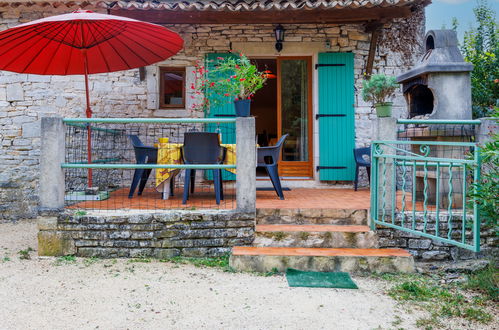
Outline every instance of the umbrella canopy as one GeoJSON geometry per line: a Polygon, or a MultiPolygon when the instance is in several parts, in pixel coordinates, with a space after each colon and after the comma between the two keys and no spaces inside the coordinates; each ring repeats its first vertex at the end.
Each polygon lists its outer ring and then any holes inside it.
{"type": "MultiPolygon", "coordinates": [[[[100,14],[89,11],[78,10],[72,13],[54,16],[37,20],[0,32],[0,70],[24,73],[47,75],[84,75],[86,91],[86,116],[91,117],[91,113],[88,86],[88,74],[111,72],[131,69],[141,67],[161,61],[170,57],[178,52],[183,46],[183,40],[178,34],[162,26],[123,17],[100,14]]],[[[92,160],[91,147],[91,126],[87,125],[87,158],[89,164],[92,160]]],[[[92,170],[88,169],[88,186],[92,187],[92,170]]]]}
{"type": "Polygon", "coordinates": [[[79,10],[72,13],[49,17],[27,23],[11,28],[0,33],[0,70],[45,75],[73,75],[103,73],[137,68],[161,61],[170,57],[178,52],[183,46],[183,40],[178,34],[164,27],[157,25],[128,18],[79,10]]]}

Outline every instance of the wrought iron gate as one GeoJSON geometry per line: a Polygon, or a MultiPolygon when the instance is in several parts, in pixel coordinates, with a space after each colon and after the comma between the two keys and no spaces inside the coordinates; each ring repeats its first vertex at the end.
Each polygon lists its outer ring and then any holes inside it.
{"type": "Polygon", "coordinates": [[[371,224],[374,230],[376,225],[389,227],[450,244],[476,252],[480,251],[480,223],[477,200],[470,193],[477,189],[480,178],[480,162],[479,147],[473,142],[427,141],[421,141],[421,138],[402,141],[376,141],[372,143],[371,224]]]}

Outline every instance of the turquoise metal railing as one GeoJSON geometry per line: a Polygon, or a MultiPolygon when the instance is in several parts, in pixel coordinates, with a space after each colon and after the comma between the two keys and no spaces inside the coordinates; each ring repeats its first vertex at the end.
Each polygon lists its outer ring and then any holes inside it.
{"type": "MultiPolygon", "coordinates": [[[[372,143],[371,166],[371,225],[374,230],[377,224],[397,229],[478,252],[480,248],[480,222],[477,204],[474,198],[469,197],[469,189],[477,189],[472,183],[480,181],[480,156],[479,147],[472,142],[428,141],[376,141],[372,143]],[[447,148],[458,149],[463,152],[452,152],[450,157],[441,156],[447,148]]],[[[480,121],[430,121],[436,124],[466,124],[475,125],[480,121]]],[[[400,120],[399,123],[428,123],[428,121],[400,120]]]]}

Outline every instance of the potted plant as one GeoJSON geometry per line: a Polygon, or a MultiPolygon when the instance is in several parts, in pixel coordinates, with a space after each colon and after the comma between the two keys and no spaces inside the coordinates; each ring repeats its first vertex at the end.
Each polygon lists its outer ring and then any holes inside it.
{"type": "Polygon", "coordinates": [[[219,95],[233,98],[234,100],[236,115],[242,117],[246,117],[250,115],[250,108],[251,98],[264,84],[267,79],[267,74],[263,72],[259,72],[256,66],[252,64],[248,58],[242,54],[237,58],[219,58],[215,68],[211,70],[206,83],[206,87],[219,95]]]}
{"type": "Polygon", "coordinates": [[[373,107],[376,108],[376,112],[378,117],[390,117],[392,112],[392,107],[393,103],[389,101],[394,95],[395,90],[399,87],[395,77],[383,75],[384,74],[376,74],[371,76],[369,80],[363,80],[362,96],[365,102],[373,102],[373,107]]]}

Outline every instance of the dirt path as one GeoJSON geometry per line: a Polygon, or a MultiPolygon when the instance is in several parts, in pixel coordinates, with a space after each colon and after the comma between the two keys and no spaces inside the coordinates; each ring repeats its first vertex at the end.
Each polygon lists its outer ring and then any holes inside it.
{"type": "Polygon", "coordinates": [[[39,258],[33,251],[31,260],[20,260],[18,252],[29,247],[36,249],[36,226],[33,221],[14,224],[0,224],[0,329],[182,329],[191,328],[228,329],[381,329],[414,328],[415,320],[423,315],[419,312],[409,314],[399,311],[395,301],[383,294],[383,282],[367,278],[354,278],[360,289],[356,290],[289,288],[283,276],[264,277],[251,274],[237,273],[226,273],[219,270],[162,262],[138,263],[128,260],[78,259],[74,262],[65,263],[55,258],[39,258]]]}

